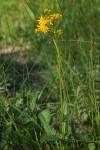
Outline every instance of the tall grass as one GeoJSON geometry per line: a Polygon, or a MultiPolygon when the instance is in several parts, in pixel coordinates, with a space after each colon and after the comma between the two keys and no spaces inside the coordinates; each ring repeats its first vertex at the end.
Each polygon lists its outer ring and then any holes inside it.
{"type": "Polygon", "coordinates": [[[86,1],[84,0],[80,1],[76,0],[61,0],[51,1],[45,0],[43,4],[40,0],[35,1],[21,0],[17,2],[11,1],[9,2],[5,0],[4,2],[0,1],[2,5],[0,15],[1,22],[0,37],[0,46],[11,45],[14,47],[9,54],[1,54],[0,57],[0,150],[33,150],[31,149],[39,150],[87,150],[99,150],[100,146],[100,76],[99,78],[100,68],[99,64],[100,62],[99,42],[100,38],[99,34],[99,0],[86,1]],[[56,28],[62,28],[63,34],[55,38],[54,35],[35,33],[34,31],[36,27],[38,17],[43,15],[43,9],[48,6],[55,13],[59,12],[63,15],[62,19],[56,24],[56,28]],[[21,47],[25,45],[29,45],[29,49],[20,53],[14,53],[14,49],[19,46],[21,47]],[[20,58],[18,62],[18,57],[20,58]]]}

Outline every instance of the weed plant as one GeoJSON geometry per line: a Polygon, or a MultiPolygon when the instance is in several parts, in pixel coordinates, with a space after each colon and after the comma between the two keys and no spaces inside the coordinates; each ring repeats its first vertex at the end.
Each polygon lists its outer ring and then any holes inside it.
{"type": "Polygon", "coordinates": [[[0,33],[0,50],[5,47],[7,48],[12,45],[13,47],[9,53],[0,53],[0,150],[75,150],[100,150],[100,76],[99,78],[100,70],[100,49],[99,51],[100,43],[100,35],[99,31],[100,23],[99,16],[100,10],[99,6],[100,2],[97,0],[88,1],[84,0],[80,1],[76,0],[50,0],[45,0],[42,2],[39,0],[22,0],[14,1],[0,0],[0,26],[1,24],[0,33]],[[19,46],[21,50],[24,46],[26,50],[19,52],[15,52],[15,48],[18,48],[19,46]],[[28,51],[26,48],[28,45],[28,51]]]}

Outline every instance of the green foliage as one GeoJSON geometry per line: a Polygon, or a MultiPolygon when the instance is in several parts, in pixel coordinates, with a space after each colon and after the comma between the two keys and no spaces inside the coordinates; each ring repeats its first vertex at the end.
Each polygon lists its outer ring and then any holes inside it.
{"type": "Polygon", "coordinates": [[[89,150],[95,150],[95,144],[94,143],[90,143],[89,145],[88,143],[89,150]]]}
{"type": "Polygon", "coordinates": [[[51,115],[49,109],[47,109],[43,110],[42,112],[40,112],[38,116],[40,120],[43,125],[43,126],[50,123],[51,117],[51,115]]]}

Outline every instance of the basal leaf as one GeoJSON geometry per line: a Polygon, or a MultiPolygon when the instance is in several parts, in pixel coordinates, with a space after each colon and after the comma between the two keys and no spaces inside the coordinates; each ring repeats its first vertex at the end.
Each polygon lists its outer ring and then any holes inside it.
{"type": "Polygon", "coordinates": [[[49,109],[45,109],[41,112],[40,112],[38,116],[42,124],[49,124],[51,119],[51,114],[49,109]]]}

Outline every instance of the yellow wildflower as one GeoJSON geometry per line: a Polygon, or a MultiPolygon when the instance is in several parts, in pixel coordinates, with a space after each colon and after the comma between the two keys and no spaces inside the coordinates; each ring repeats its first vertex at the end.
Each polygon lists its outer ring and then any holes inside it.
{"type": "Polygon", "coordinates": [[[53,14],[47,17],[47,23],[54,24],[52,22],[61,18],[63,16],[60,14],[53,14]]]}
{"type": "Polygon", "coordinates": [[[52,14],[54,15],[50,15],[50,19],[52,20],[56,20],[61,18],[62,16],[62,14],[52,14]]]}
{"type": "Polygon", "coordinates": [[[48,32],[49,28],[45,25],[40,25],[36,27],[38,28],[34,30],[36,31],[34,32],[45,32],[43,33],[48,32]]]}
{"type": "Polygon", "coordinates": [[[61,35],[62,34],[62,30],[59,29],[59,30],[54,31],[54,35],[55,34],[61,35]]]}
{"type": "Polygon", "coordinates": [[[39,25],[37,25],[37,29],[36,27],[35,32],[44,32],[44,33],[48,31],[49,29],[49,27],[47,25],[47,20],[41,16],[39,20],[37,20],[39,23],[39,25]]]}
{"type": "Polygon", "coordinates": [[[38,17],[41,19],[37,20],[39,23],[40,24],[46,25],[47,24],[47,20],[41,16],[42,17],[38,17]]]}
{"type": "Polygon", "coordinates": [[[50,13],[52,11],[48,8],[45,8],[44,11],[44,13],[50,13]]]}
{"type": "Polygon", "coordinates": [[[52,20],[53,22],[53,17],[52,19],[49,15],[46,19],[48,24],[53,25],[52,20]]]}
{"type": "MultiPolygon", "coordinates": [[[[61,18],[62,16],[62,15],[58,13],[59,14],[54,14],[46,16],[47,17],[42,17],[42,16],[38,18],[40,19],[36,21],[38,21],[37,29],[36,27],[35,32],[44,32],[44,33],[49,31],[50,27],[51,24],[52,26],[54,22],[52,21],[55,21],[61,18]]],[[[46,8],[45,8],[44,12],[47,13],[45,12],[50,12],[50,9],[46,8]]],[[[61,31],[59,30],[54,32],[56,33],[54,34],[61,34],[61,31]]]]}

